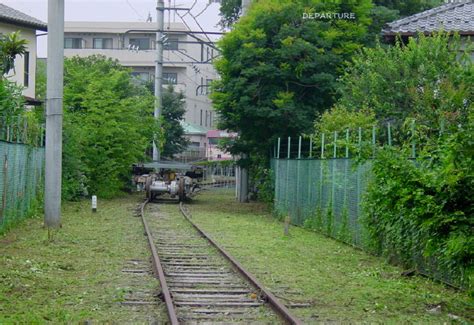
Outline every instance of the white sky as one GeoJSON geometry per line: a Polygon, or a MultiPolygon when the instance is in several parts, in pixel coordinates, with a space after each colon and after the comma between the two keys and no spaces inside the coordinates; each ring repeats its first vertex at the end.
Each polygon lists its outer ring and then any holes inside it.
{"type": "MultiPolygon", "coordinates": [[[[156,21],[156,0],[65,0],[65,21],[145,21],[150,13],[154,21],[156,21]]],[[[47,6],[48,0],[0,0],[0,3],[4,4],[41,20],[47,23],[47,6]]],[[[216,26],[219,20],[219,4],[213,3],[196,19],[205,31],[221,31],[216,26]]],[[[170,7],[189,8],[195,3],[191,13],[197,15],[206,8],[210,0],[165,0],[165,7],[170,7]]],[[[38,38],[38,57],[46,57],[47,37],[43,36],[38,38]]],[[[182,22],[181,18],[177,15],[170,14],[167,10],[165,13],[165,23],[169,21],[182,22]]],[[[198,26],[190,15],[183,17],[192,30],[200,30],[198,26]]],[[[182,15],[186,12],[178,11],[182,15]]]]}

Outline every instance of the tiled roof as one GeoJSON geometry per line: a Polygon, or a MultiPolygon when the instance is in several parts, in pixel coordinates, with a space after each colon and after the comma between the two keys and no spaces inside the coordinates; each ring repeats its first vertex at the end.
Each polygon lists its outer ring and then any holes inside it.
{"type": "Polygon", "coordinates": [[[462,34],[474,34],[474,0],[463,0],[445,4],[438,7],[398,20],[387,24],[382,33],[383,35],[404,34],[413,34],[420,32],[429,33],[443,29],[445,31],[451,32],[456,31],[462,34]]]}
{"type": "Polygon", "coordinates": [[[30,28],[38,30],[47,31],[47,25],[43,22],[37,19],[5,5],[0,3],[0,22],[3,22],[16,25],[30,28]]]}

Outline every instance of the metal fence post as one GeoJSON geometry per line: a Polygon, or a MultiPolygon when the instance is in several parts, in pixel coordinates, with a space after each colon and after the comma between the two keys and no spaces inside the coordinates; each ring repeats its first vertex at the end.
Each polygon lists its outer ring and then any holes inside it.
{"type": "Polygon", "coordinates": [[[325,143],[325,134],[324,131],[322,134],[321,141],[322,145],[321,143],[321,159],[324,159],[325,143]]]}
{"type": "Polygon", "coordinates": [[[280,159],[280,151],[281,139],[282,138],[278,137],[278,141],[277,154],[277,158],[280,159]]]}
{"type": "Polygon", "coordinates": [[[309,158],[312,158],[313,140],[313,135],[311,135],[310,138],[310,143],[309,154],[309,158]]]}
{"type": "Polygon", "coordinates": [[[349,129],[347,129],[346,132],[346,147],[345,158],[349,158],[349,129]]]}
{"type": "Polygon", "coordinates": [[[412,141],[412,158],[415,159],[416,157],[416,143],[415,126],[415,120],[413,120],[411,125],[412,141]]]}
{"type": "Polygon", "coordinates": [[[389,121],[387,125],[388,137],[388,145],[391,146],[392,146],[392,142],[391,129],[391,124],[389,121]]]}
{"type": "Polygon", "coordinates": [[[299,136],[298,149],[298,159],[301,159],[301,144],[302,138],[303,137],[299,136]]]}
{"type": "Polygon", "coordinates": [[[333,151],[333,158],[337,158],[337,138],[338,134],[337,131],[334,131],[334,139],[333,148],[334,146],[333,151]]]}
{"type": "Polygon", "coordinates": [[[288,137],[288,142],[287,155],[287,159],[290,159],[291,153],[291,137],[288,137]]]}
{"type": "Polygon", "coordinates": [[[372,138],[373,154],[372,152],[373,159],[375,156],[375,152],[376,148],[375,150],[376,142],[376,129],[375,124],[372,128],[372,138]]]}
{"type": "Polygon", "coordinates": [[[361,156],[362,144],[362,129],[360,126],[358,129],[358,145],[359,151],[358,155],[359,157],[361,156]]]}

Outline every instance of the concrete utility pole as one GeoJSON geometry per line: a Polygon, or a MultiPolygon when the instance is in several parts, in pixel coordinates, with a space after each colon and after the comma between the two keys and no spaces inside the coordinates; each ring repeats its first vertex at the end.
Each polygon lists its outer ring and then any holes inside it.
{"type": "MultiPolygon", "coordinates": [[[[238,167],[239,169],[238,175],[239,175],[237,182],[238,182],[237,187],[237,200],[242,203],[244,203],[248,202],[249,191],[248,186],[249,179],[248,170],[247,168],[238,167]]],[[[251,1],[252,0],[242,0],[242,16],[246,14],[251,1]]],[[[248,154],[242,154],[241,159],[245,159],[248,158],[248,154]]]]}
{"type": "Polygon", "coordinates": [[[47,89],[46,112],[46,133],[45,164],[45,223],[48,228],[58,228],[60,225],[61,211],[61,189],[62,167],[62,137],[63,91],[64,51],[64,0],[48,0],[48,47],[47,70],[47,89]]]}
{"type": "MultiPolygon", "coordinates": [[[[162,99],[163,65],[163,46],[164,14],[164,0],[157,0],[157,23],[156,44],[156,53],[155,76],[155,86],[154,90],[155,96],[155,103],[154,116],[157,121],[160,117],[162,108],[162,99]]],[[[159,144],[157,146],[156,139],[154,139],[153,144],[153,161],[159,161],[161,157],[160,153],[159,144]]]]}
{"type": "Polygon", "coordinates": [[[242,15],[245,15],[247,11],[249,6],[250,6],[251,0],[242,0],[242,15]]]}

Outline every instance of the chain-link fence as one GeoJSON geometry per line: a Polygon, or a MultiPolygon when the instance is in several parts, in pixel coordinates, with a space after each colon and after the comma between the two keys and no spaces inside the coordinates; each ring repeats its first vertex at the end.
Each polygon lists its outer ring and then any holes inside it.
{"type": "Polygon", "coordinates": [[[370,173],[370,162],[362,165],[355,165],[351,159],[338,159],[316,160],[274,159],[272,163],[275,177],[275,198],[274,209],[279,214],[289,216],[292,223],[300,226],[305,225],[318,230],[328,235],[361,247],[364,235],[359,222],[362,196],[366,189],[370,173]]]}
{"type": "MultiPolygon", "coordinates": [[[[385,145],[393,145],[392,130],[388,127],[388,141],[380,142],[375,136],[375,128],[366,133],[365,140],[363,130],[355,131],[355,146],[351,141],[349,132],[340,140],[337,133],[326,135],[322,134],[316,142],[313,138],[279,139],[275,146],[271,166],[273,171],[275,195],[274,202],[274,209],[277,214],[283,217],[289,217],[292,224],[307,227],[362,249],[372,251],[368,231],[363,225],[363,203],[365,194],[372,176],[371,170],[372,160],[366,158],[372,156],[379,147],[385,145]],[[364,163],[356,162],[361,153],[365,156],[364,163]]],[[[412,246],[410,253],[412,265],[422,272],[444,282],[458,286],[465,286],[461,279],[466,278],[462,275],[451,273],[445,268],[433,257],[428,258],[423,255],[424,248],[421,244],[412,246]]],[[[416,158],[416,147],[414,139],[411,150],[412,158],[416,158]]],[[[407,238],[416,238],[416,234],[407,234],[407,238]]]]}
{"type": "Polygon", "coordinates": [[[2,123],[0,131],[0,232],[4,231],[12,224],[29,215],[39,202],[39,196],[42,192],[43,182],[44,159],[43,136],[42,129],[38,127],[33,128],[28,126],[23,120],[18,119],[18,123],[12,124],[10,123],[6,124],[2,123]]]}

